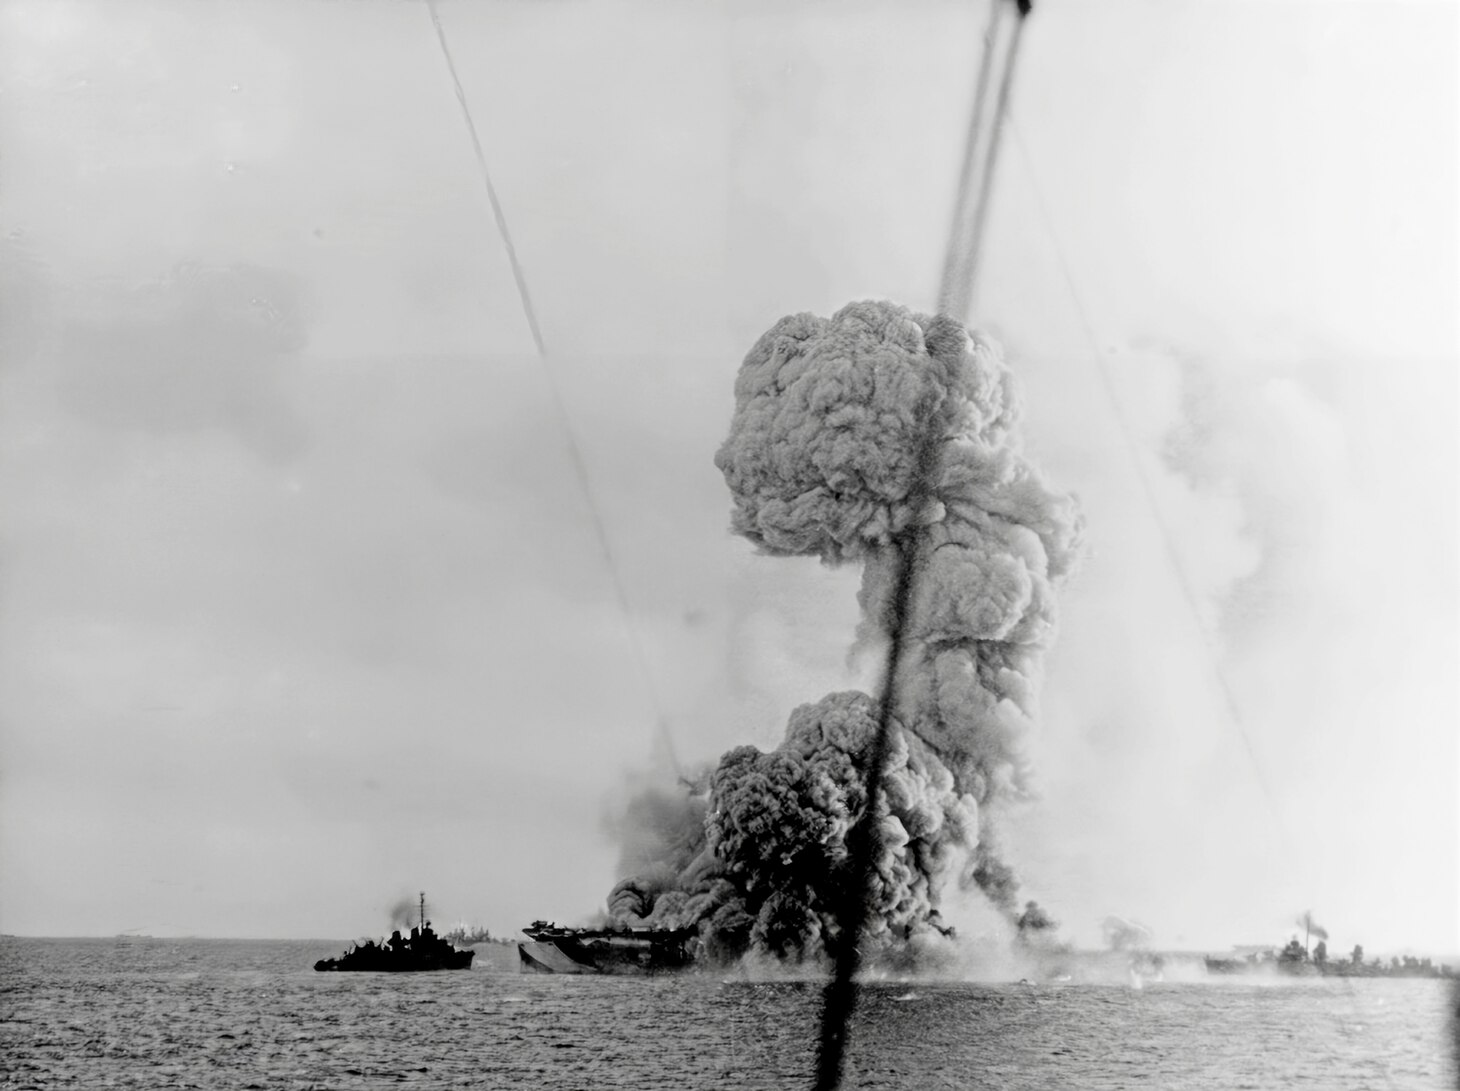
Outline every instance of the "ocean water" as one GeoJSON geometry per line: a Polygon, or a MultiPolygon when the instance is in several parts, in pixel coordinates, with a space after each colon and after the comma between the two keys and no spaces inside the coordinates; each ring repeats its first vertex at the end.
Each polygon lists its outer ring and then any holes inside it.
{"type": "MultiPolygon", "coordinates": [[[[314,973],[312,962],[344,948],[336,942],[112,939],[51,940],[0,938],[0,1086],[23,1088],[310,1088],[785,1089],[811,1085],[821,988],[816,981],[752,981],[710,974],[648,979],[532,976],[503,971],[510,960],[477,957],[484,967],[467,972],[395,975],[314,973]]],[[[1224,1089],[1309,1087],[1321,1090],[1454,1087],[1450,1014],[1455,995],[1439,980],[1323,979],[1276,983],[1232,982],[1108,986],[886,982],[864,986],[851,1040],[846,1088],[909,1089],[1133,1088],[1224,1089]]]]}

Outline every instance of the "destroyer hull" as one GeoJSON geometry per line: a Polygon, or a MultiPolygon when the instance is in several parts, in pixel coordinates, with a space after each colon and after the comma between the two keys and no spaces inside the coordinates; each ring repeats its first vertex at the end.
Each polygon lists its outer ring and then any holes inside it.
{"type": "Polygon", "coordinates": [[[449,952],[438,956],[411,958],[409,954],[395,955],[388,951],[382,952],[378,948],[371,952],[363,953],[358,949],[339,958],[316,961],[314,969],[319,972],[430,972],[464,970],[470,969],[475,952],[470,950],[449,952]]]}

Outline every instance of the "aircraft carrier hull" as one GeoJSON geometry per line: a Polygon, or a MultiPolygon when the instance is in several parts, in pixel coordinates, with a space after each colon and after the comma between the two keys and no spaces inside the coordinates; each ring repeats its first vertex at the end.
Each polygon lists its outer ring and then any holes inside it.
{"type": "Polygon", "coordinates": [[[692,964],[696,945],[696,930],[628,929],[569,929],[553,927],[524,928],[531,942],[518,942],[520,970],[527,973],[645,975],[683,970],[692,964]]]}

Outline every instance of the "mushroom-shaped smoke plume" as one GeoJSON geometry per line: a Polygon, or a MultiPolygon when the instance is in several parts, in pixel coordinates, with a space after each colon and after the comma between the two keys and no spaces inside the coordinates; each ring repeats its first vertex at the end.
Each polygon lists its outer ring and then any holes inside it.
{"type": "Polygon", "coordinates": [[[1010,375],[994,345],[947,316],[924,316],[890,303],[860,302],[827,319],[807,314],[785,317],[757,341],[739,371],[731,433],[715,457],[733,496],[732,528],[768,553],[817,555],[828,564],[862,560],[863,640],[887,638],[900,544],[912,541],[915,582],[897,675],[898,700],[879,813],[866,815],[866,771],[876,727],[876,705],[865,693],[836,694],[793,712],[783,745],[768,755],[746,746],[725,754],[711,780],[701,849],[672,883],[627,879],[611,895],[610,911],[622,917],[682,925],[698,921],[711,949],[801,954],[821,948],[839,885],[847,882],[846,833],[859,821],[879,823],[870,934],[894,939],[937,926],[938,895],[956,865],[1012,915],[1017,883],[980,832],[980,808],[1023,789],[1022,739],[1034,717],[1040,656],[1055,630],[1055,587],[1079,552],[1082,524],[1074,501],[1050,488],[1020,453],[1014,433],[1019,413],[1010,375]]]}

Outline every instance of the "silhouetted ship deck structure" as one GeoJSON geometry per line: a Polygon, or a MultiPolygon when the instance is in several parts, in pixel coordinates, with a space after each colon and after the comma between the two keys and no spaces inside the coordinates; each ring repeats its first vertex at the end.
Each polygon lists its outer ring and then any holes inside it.
{"type": "Polygon", "coordinates": [[[1320,972],[1318,968],[1309,962],[1281,961],[1275,957],[1207,957],[1203,960],[1208,974],[1221,975],[1239,975],[1266,972],[1278,972],[1293,976],[1306,976],[1315,975],[1320,972]]]}
{"type": "Polygon", "coordinates": [[[436,934],[424,916],[424,893],[421,893],[420,924],[412,929],[409,937],[403,937],[399,929],[395,930],[390,939],[378,944],[372,939],[356,945],[337,958],[318,960],[314,966],[315,971],[404,972],[419,972],[470,969],[475,952],[471,950],[460,950],[436,934]]]}
{"type": "Polygon", "coordinates": [[[554,974],[606,974],[639,975],[671,972],[687,968],[694,960],[698,932],[696,928],[662,929],[647,927],[587,928],[579,929],[562,927],[539,920],[523,930],[531,942],[519,942],[519,958],[522,972],[554,974]]]}
{"type": "Polygon", "coordinates": [[[1206,973],[1213,975],[1238,975],[1264,973],[1275,973],[1289,976],[1454,978],[1456,974],[1448,964],[1435,965],[1429,957],[1392,956],[1386,964],[1380,957],[1365,962],[1363,945],[1356,945],[1348,956],[1328,953],[1326,942],[1327,934],[1322,932],[1323,939],[1314,950],[1310,950],[1307,933],[1301,944],[1295,935],[1281,951],[1259,945],[1235,948],[1227,957],[1205,957],[1206,973]]]}

